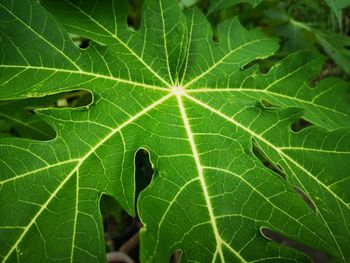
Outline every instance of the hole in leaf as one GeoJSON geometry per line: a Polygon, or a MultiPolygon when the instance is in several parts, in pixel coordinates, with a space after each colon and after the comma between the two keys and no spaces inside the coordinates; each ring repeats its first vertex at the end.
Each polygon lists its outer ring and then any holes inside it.
{"type": "Polygon", "coordinates": [[[28,109],[25,109],[29,114],[34,115],[35,115],[35,109],[31,108],[26,108],[28,109]]]}
{"type": "Polygon", "coordinates": [[[75,45],[76,46],[80,48],[81,49],[87,49],[90,45],[90,40],[84,37],[77,35],[73,34],[69,34],[70,37],[72,41],[75,45]]]}
{"type": "Polygon", "coordinates": [[[51,108],[70,107],[72,108],[84,106],[91,104],[92,100],[92,93],[85,91],[75,91],[71,92],[61,93],[43,97],[24,99],[20,100],[2,101],[0,104],[0,121],[3,121],[6,125],[6,132],[3,136],[12,136],[44,141],[53,139],[57,136],[55,130],[39,116],[35,112],[36,109],[51,108]]]}
{"type": "Polygon", "coordinates": [[[326,253],[323,252],[310,247],[306,245],[291,239],[285,237],[276,232],[273,231],[267,228],[263,228],[262,227],[261,232],[264,237],[277,243],[284,246],[298,250],[308,255],[313,262],[322,263],[328,263],[329,259],[326,253]]]}
{"type": "MultiPolygon", "coordinates": [[[[73,108],[86,106],[92,103],[93,98],[91,93],[87,91],[81,90],[83,91],[75,91],[67,94],[61,99],[66,101],[66,106],[64,107],[71,107],[73,108]]],[[[57,106],[59,106],[58,103],[57,101],[57,106]]]]}
{"type": "Polygon", "coordinates": [[[213,30],[213,35],[212,39],[215,44],[219,44],[220,43],[220,39],[218,34],[216,30],[214,28],[213,30]]]}
{"type": "Polygon", "coordinates": [[[274,105],[267,100],[265,99],[261,99],[260,102],[260,106],[261,106],[265,109],[273,109],[278,108],[278,107],[274,105]]]}
{"type": "Polygon", "coordinates": [[[316,208],[312,200],[300,189],[296,187],[294,187],[295,190],[299,195],[305,202],[309,207],[315,211],[316,211],[316,208]]]}
{"type": "Polygon", "coordinates": [[[316,87],[320,80],[318,76],[317,78],[310,80],[307,82],[310,88],[312,89],[316,87]]]}
{"type": "Polygon", "coordinates": [[[286,176],[281,166],[270,161],[265,154],[256,144],[253,138],[253,146],[252,150],[254,155],[262,162],[265,167],[272,171],[273,171],[273,173],[278,175],[284,179],[286,179],[286,176]]]}
{"type": "Polygon", "coordinates": [[[297,121],[291,124],[291,130],[296,133],[301,131],[306,128],[313,125],[309,122],[304,119],[302,119],[302,118],[297,121]]]}
{"type": "MultiPolygon", "coordinates": [[[[103,218],[105,233],[106,251],[111,252],[107,254],[107,262],[129,262],[125,259],[130,258],[135,262],[138,262],[139,254],[139,230],[142,225],[137,216],[133,218],[128,215],[117,202],[114,198],[105,195],[101,197],[100,207],[103,218]]],[[[145,149],[139,149],[135,155],[135,164],[136,196],[135,200],[137,200],[139,193],[148,186],[151,181],[154,172],[150,160],[148,151],[145,149]]]]}
{"type": "Polygon", "coordinates": [[[278,164],[275,164],[275,169],[276,167],[277,171],[283,174],[282,176],[285,178],[286,177],[284,173],[284,169],[278,164]]]}
{"type": "Polygon", "coordinates": [[[106,256],[107,263],[135,263],[135,261],[126,254],[118,251],[119,252],[111,252],[107,253],[107,258],[106,256]]]}
{"type": "Polygon", "coordinates": [[[281,57],[281,55],[276,54],[268,58],[262,59],[256,59],[252,61],[245,65],[244,66],[242,69],[245,70],[249,68],[255,67],[258,68],[258,71],[263,74],[268,74],[274,65],[280,61],[283,57],[281,57]]]}
{"type": "Polygon", "coordinates": [[[90,44],[90,40],[88,39],[82,39],[80,45],[78,46],[82,49],[87,49],[88,48],[90,44]]]}
{"type": "Polygon", "coordinates": [[[334,68],[336,67],[334,63],[330,60],[327,60],[324,65],[321,71],[316,77],[311,80],[308,81],[308,86],[309,84],[310,88],[314,88],[318,85],[321,80],[329,76],[330,75],[334,74],[334,68]]]}
{"type": "Polygon", "coordinates": [[[173,252],[170,258],[170,263],[179,263],[181,261],[181,257],[183,253],[182,250],[177,250],[173,252]]]}
{"type": "Polygon", "coordinates": [[[150,183],[152,179],[154,172],[151,161],[150,160],[150,156],[147,150],[145,149],[139,149],[136,154],[135,157],[136,177],[136,195],[135,200],[137,200],[139,195],[141,191],[147,187],[150,183]]]}
{"type": "Polygon", "coordinates": [[[244,65],[241,69],[243,71],[252,68],[257,68],[259,73],[260,71],[263,74],[267,73],[269,70],[271,66],[269,66],[269,67],[264,64],[265,63],[264,61],[260,59],[256,59],[244,65]]]}
{"type": "Polygon", "coordinates": [[[114,262],[114,259],[119,258],[119,256],[123,256],[120,258],[128,258],[121,254],[125,254],[134,259],[138,259],[139,239],[139,230],[141,226],[139,220],[128,215],[114,198],[106,195],[102,195],[100,202],[100,210],[102,215],[104,228],[106,250],[107,252],[118,251],[123,253],[117,255],[115,254],[111,254],[107,255],[111,258],[111,262],[114,262]]]}
{"type": "Polygon", "coordinates": [[[141,25],[142,18],[142,14],[143,4],[144,0],[129,0],[129,7],[127,21],[128,26],[135,30],[135,31],[139,29],[141,25]]]}
{"type": "Polygon", "coordinates": [[[314,89],[318,84],[320,82],[322,78],[321,73],[319,73],[321,74],[308,81],[307,82],[307,83],[311,89],[314,89]]]}

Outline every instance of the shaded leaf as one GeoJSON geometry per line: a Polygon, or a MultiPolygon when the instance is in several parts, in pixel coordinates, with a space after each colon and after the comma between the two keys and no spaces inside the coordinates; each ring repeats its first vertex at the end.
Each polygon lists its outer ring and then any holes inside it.
{"type": "Polygon", "coordinates": [[[37,99],[29,99],[17,101],[0,101],[0,119],[8,126],[9,132],[20,137],[36,139],[43,140],[47,140],[55,138],[55,132],[50,126],[34,113],[36,108],[41,108],[45,107],[54,106],[55,102],[62,96],[55,96],[46,97],[37,99]]]}
{"type": "MultiPolygon", "coordinates": [[[[240,3],[246,3],[250,4],[254,7],[261,3],[261,2],[265,0],[210,0],[211,5],[210,6],[208,13],[212,13],[221,10],[230,6],[236,5],[240,3]]],[[[339,16],[339,11],[344,8],[348,7],[350,4],[350,0],[324,0],[327,4],[336,15],[337,16],[339,16]]]]}
{"type": "Polygon", "coordinates": [[[324,51],[329,57],[333,59],[336,64],[345,72],[350,75],[350,38],[346,36],[338,34],[331,32],[323,31],[309,26],[303,23],[291,20],[291,25],[297,28],[295,29],[298,30],[303,29],[314,35],[318,42],[322,47],[324,51]]]}
{"type": "Polygon", "coordinates": [[[240,3],[246,3],[250,4],[254,7],[261,3],[261,2],[265,0],[210,0],[211,4],[209,9],[208,12],[209,14],[217,11],[221,10],[230,6],[236,5],[240,3]]]}
{"type": "Polygon", "coordinates": [[[325,0],[328,5],[337,16],[339,16],[339,11],[344,8],[350,5],[350,0],[325,0]]]}

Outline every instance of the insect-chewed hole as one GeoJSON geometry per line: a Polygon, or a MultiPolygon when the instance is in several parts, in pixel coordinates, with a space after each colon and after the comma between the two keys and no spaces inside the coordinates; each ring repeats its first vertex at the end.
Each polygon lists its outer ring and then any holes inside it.
{"type": "Polygon", "coordinates": [[[102,215],[103,221],[105,241],[108,262],[133,262],[138,259],[139,253],[139,231],[141,224],[137,217],[134,218],[127,214],[113,197],[102,195],[100,202],[100,210],[102,215]]]}
{"type": "Polygon", "coordinates": [[[311,124],[313,123],[311,123],[306,120],[301,118],[301,119],[298,120],[291,124],[291,130],[296,133],[301,131],[306,128],[313,125],[311,124]]]}
{"type": "Polygon", "coordinates": [[[252,150],[254,155],[261,161],[264,166],[273,172],[273,173],[278,175],[284,179],[286,179],[286,176],[281,166],[270,161],[265,154],[254,142],[254,139],[253,142],[253,146],[252,150]]]}
{"type": "Polygon", "coordinates": [[[318,84],[319,84],[321,80],[329,76],[334,74],[334,62],[330,61],[332,60],[327,60],[324,65],[321,71],[317,76],[310,80],[308,82],[309,87],[313,89],[314,88],[316,88],[318,84]]]}
{"type": "Polygon", "coordinates": [[[152,179],[154,172],[150,158],[149,152],[145,149],[139,149],[136,154],[135,156],[135,160],[136,174],[135,172],[136,180],[136,197],[135,199],[136,201],[141,191],[147,187],[150,183],[152,179]]]}
{"type": "Polygon", "coordinates": [[[92,103],[93,98],[92,93],[91,93],[87,91],[82,90],[78,91],[74,91],[66,94],[56,102],[56,106],[59,107],[69,107],[74,108],[86,106],[92,103]]]}
{"type": "Polygon", "coordinates": [[[215,31],[214,33],[212,39],[214,43],[219,44],[220,43],[220,39],[217,33],[215,31]]]}
{"type": "Polygon", "coordinates": [[[174,251],[171,256],[170,259],[170,261],[168,262],[173,263],[179,263],[181,260],[182,254],[183,256],[183,251],[179,249],[179,250],[174,251]]]}
{"type": "MultiPolygon", "coordinates": [[[[132,217],[126,213],[114,198],[104,195],[103,195],[100,202],[100,207],[103,219],[105,232],[105,239],[107,250],[107,262],[123,262],[127,263],[132,262],[138,262],[139,254],[139,230],[142,226],[138,216],[132,217]]],[[[139,149],[135,155],[135,169],[136,191],[136,200],[137,200],[139,193],[148,186],[152,179],[153,173],[152,165],[150,161],[149,154],[146,149],[139,149]]]]}
{"type": "Polygon", "coordinates": [[[256,67],[260,73],[264,74],[268,74],[273,66],[274,65],[280,60],[280,57],[276,56],[272,56],[267,59],[256,59],[252,61],[245,65],[244,66],[242,69],[245,70],[249,68],[251,68],[256,67]]]}
{"type": "Polygon", "coordinates": [[[315,205],[311,199],[300,189],[296,187],[294,187],[295,190],[298,194],[305,202],[309,207],[315,211],[316,211],[316,209],[315,205]]]}
{"type": "Polygon", "coordinates": [[[6,124],[4,129],[0,131],[5,138],[11,136],[25,138],[43,141],[54,139],[56,136],[56,131],[37,114],[36,110],[48,108],[77,107],[86,106],[92,102],[92,93],[85,91],[75,91],[71,92],[60,93],[43,97],[31,98],[20,100],[2,101],[0,104],[0,121],[2,121],[6,124]],[[12,112],[8,112],[10,108],[12,112]]]}
{"type": "Polygon", "coordinates": [[[129,7],[128,12],[127,23],[129,27],[136,31],[137,30],[140,28],[142,19],[142,9],[144,0],[129,0],[129,7]]]}
{"type": "Polygon", "coordinates": [[[264,108],[265,109],[275,109],[279,107],[277,106],[276,106],[267,100],[265,99],[261,99],[260,102],[260,106],[264,108]]]}
{"type": "Polygon", "coordinates": [[[90,44],[90,40],[88,39],[82,39],[80,44],[79,47],[79,48],[83,49],[87,49],[88,48],[90,44]]]}
{"type": "Polygon", "coordinates": [[[76,46],[81,49],[85,49],[89,48],[91,40],[84,37],[77,35],[73,34],[69,34],[70,37],[75,46],[76,46]]]}
{"type": "Polygon", "coordinates": [[[269,71],[270,67],[269,67],[263,63],[263,60],[259,59],[255,59],[257,60],[254,60],[245,65],[241,68],[242,71],[247,70],[251,68],[255,68],[261,72],[261,73],[265,74],[269,71]]]}
{"type": "Polygon", "coordinates": [[[313,89],[316,87],[320,80],[317,78],[315,79],[309,80],[307,83],[310,88],[313,89]]]}
{"type": "Polygon", "coordinates": [[[271,230],[267,228],[261,228],[261,233],[264,237],[277,243],[284,246],[298,250],[308,255],[313,262],[322,263],[328,263],[329,259],[326,253],[323,252],[310,247],[306,245],[291,239],[285,237],[278,233],[271,230]]]}

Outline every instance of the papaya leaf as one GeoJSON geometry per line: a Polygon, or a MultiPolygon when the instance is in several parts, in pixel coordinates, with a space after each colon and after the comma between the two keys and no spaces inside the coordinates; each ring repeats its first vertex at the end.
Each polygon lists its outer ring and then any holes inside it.
{"type": "Polygon", "coordinates": [[[127,26],[127,1],[115,0],[94,1],[63,0],[22,1],[4,0],[0,2],[0,46],[1,54],[0,77],[0,100],[24,99],[84,89],[92,94],[92,104],[76,108],[48,108],[36,110],[37,114],[55,130],[57,136],[49,141],[9,138],[0,138],[0,257],[3,262],[105,262],[105,256],[99,200],[103,194],[115,198],[130,215],[136,215],[134,154],[141,148],[148,150],[155,172],[152,182],[137,198],[137,211],[142,222],[140,258],[142,262],[168,262],[173,251],[182,250],[182,262],[252,262],[256,261],[285,262],[306,262],[311,260],[301,252],[268,239],[262,230],[267,228],[283,236],[327,253],[330,259],[337,262],[350,260],[349,229],[350,207],[348,165],[350,161],[350,109],[346,96],[347,84],[337,79],[325,79],[313,88],[307,83],[319,74],[323,59],[318,54],[305,51],[293,54],[273,67],[266,75],[251,63],[270,56],[278,49],[277,41],[256,30],[245,30],[236,18],[221,24],[218,29],[218,42],[214,42],[211,28],[204,15],[195,8],[184,12],[175,0],[145,0],[141,27],[136,31],[127,26]],[[91,40],[88,49],[79,49],[69,37],[69,33],[91,40]],[[291,131],[291,125],[302,117],[314,125],[297,132],[291,131]],[[299,192],[303,192],[313,204],[314,209],[305,203],[299,192]],[[268,167],[263,164],[261,156],[272,164],[268,167]]]}

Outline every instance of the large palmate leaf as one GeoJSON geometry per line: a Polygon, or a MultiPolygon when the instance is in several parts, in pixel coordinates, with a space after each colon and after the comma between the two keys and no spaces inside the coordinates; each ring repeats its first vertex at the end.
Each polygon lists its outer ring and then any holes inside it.
{"type": "Polygon", "coordinates": [[[173,251],[181,249],[183,262],[230,262],[261,261],[280,262],[309,261],[308,257],[300,252],[265,239],[262,229],[268,228],[284,236],[325,252],[335,262],[350,260],[349,193],[350,180],[346,169],[350,161],[350,109],[346,96],[347,84],[337,79],[324,79],[314,88],[307,83],[317,76],[324,60],[316,54],[304,51],[292,55],[275,66],[266,74],[261,74],[256,66],[249,66],[253,61],[270,56],[278,49],[277,41],[257,31],[246,31],[236,19],[220,25],[218,29],[219,42],[214,44],[210,25],[197,9],[183,13],[175,0],[145,0],[142,26],[136,33],[126,27],[127,1],[113,0],[93,1],[64,0],[24,1],[2,0],[0,4],[1,32],[0,99],[5,100],[34,97],[74,90],[88,90],[93,96],[93,103],[81,108],[45,109],[36,112],[58,133],[55,139],[48,141],[8,138],[0,140],[0,257],[5,262],[31,262],[60,261],[83,262],[104,261],[103,233],[98,203],[103,193],[115,198],[131,215],[135,214],[134,154],[140,148],[148,149],[156,172],[152,183],[139,196],[137,210],[144,225],[141,235],[141,262],[168,262],[173,251]],[[89,49],[79,49],[72,43],[67,32],[92,39],[89,49]],[[291,124],[303,117],[315,125],[296,133],[290,129],[291,124]],[[286,178],[264,166],[258,157],[263,154],[286,178]],[[314,203],[314,210],[307,205],[297,192],[301,191],[314,203]]]}

